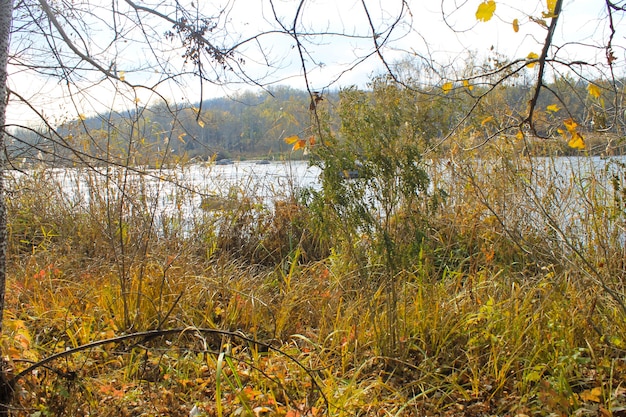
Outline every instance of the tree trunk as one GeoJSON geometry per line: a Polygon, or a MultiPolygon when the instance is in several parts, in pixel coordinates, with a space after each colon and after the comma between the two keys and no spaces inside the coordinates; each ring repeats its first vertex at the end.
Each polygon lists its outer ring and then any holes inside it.
{"type": "MultiPolygon", "coordinates": [[[[9,46],[13,6],[13,0],[0,0],[0,152],[4,150],[5,142],[6,108],[8,104],[7,83],[9,46]]],[[[2,323],[5,304],[6,276],[6,258],[7,236],[6,229],[7,221],[5,200],[4,179],[4,158],[0,157],[0,336],[2,333],[2,323]]],[[[8,415],[8,410],[13,394],[13,388],[10,382],[7,373],[7,365],[4,360],[0,356],[0,416],[8,415]]]]}

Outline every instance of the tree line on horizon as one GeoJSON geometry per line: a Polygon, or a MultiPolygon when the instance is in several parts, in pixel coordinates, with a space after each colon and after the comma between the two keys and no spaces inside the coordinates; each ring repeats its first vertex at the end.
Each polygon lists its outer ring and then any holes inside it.
{"type": "MultiPolygon", "coordinates": [[[[112,111],[88,117],[81,115],[58,126],[21,127],[13,130],[7,143],[8,160],[14,167],[43,163],[59,166],[74,166],[86,161],[115,161],[147,166],[158,166],[174,161],[264,158],[263,159],[303,158],[302,152],[294,152],[282,139],[295,135],[304,137],[313,133],[309,130],[315,125],[311,108],[312,93],[286,86],[277,86],[259,92],[245,91],[232,96],[209,99],[199,104],[180,103],[173,107],[165,103],[145,106],[138,102],[136,108],[122,112],[112,111]]],[[[593,84],[563,77],[552,81],[539,97],[537,108],[542,110],[537,124],[540,137],[525,141],[519,150],[536,155],[578,155],[581,151],[567,146],[567,141],[560,137],[554,121],[566,117],[577,122],[587,143],[586,155],[625,154],[623,131],[626,114],[620,114],[626,84],[622,78],[612,86],[596,80],[593,84]],[[602,86],[602,90],[595,88],[590,95],[589,85],[602,86]]],[[[522,114],[526,109],[532,85],[523,81],[497,87],[470,112],[477,98],[491,87],[489,83],[470,85],[465,82],[449,83],[443,86],[413,87],[409,81],[401,86],[412,90],[411,98],[418,109],[420,133],[424,148],[429,148],[453,130],[476,145],[500,134],[516,136],[510,129],[499,132],[499,119],[522,114]]],[[[342,121],[335,110],[341,98],[341,91],[319,92],[330,126],[339,127],[342,121]]]]}

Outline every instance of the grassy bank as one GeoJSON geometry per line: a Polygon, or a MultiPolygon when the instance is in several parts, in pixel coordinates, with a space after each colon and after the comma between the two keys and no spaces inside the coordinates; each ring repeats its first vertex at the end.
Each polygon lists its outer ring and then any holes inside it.
{"type": "MultiPolygon", "coordinates": [[[[586,165],[567,171],[558,160],[525,158],[509,146],[483,147],[480,155],[455,150],[423,165],[428,174],[427,186],[414,201],[379,187],[376,195],[386,198],[370,205],[372,187],[381,186],[366,179],[345,181],[326,176],[325,193],[301,192],[279,198],[271,207],[254,197],[254,190],[233,193],[231,204],[218,211],[198,211],[190,224],[173,215],[158,218],[147,187],[115,177],[109,189],[94,179],[82,184],[85,200],[70,199],[52,172],[44,169],[12,182],[9,203],[10,272],[3,347],[18,378],[14,414],[19,416],[260,415],[296,416],[547,415],[623,415],[626,405],[626,326],[624,306],[624,255],[623,168],[616,161],[611,169],[586,165]],[[54,354],[60,357],[23,374],[32,364],[54,354]],[[80,346],[109,338],[106,343],[80,346]]],[[[177,199],[192,199],[192,190],[180,189],[177,199]]],[[[406,181],[421,181],[418,173],[406,181]]]]}

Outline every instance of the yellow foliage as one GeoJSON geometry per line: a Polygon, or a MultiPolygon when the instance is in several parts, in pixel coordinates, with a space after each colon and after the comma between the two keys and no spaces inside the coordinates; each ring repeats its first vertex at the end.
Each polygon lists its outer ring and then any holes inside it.
{"type": "Polygon", "coordinates": [[[297,142],[299,139],[300,138],[296,135],[292,135],[294,136],[290,136],[284,139],[285,143],[289,144],[293,144],[297,142]]]}
{"type": "Polygon", "coordinates": [[[489,116],[485,118],[481,121],[481,126],[483,126],[490,122],[494,120],[494,118],[493,116],[489,116]]]}
{"type": "Polygon", "coordinates": [[[445,94],[447,94],[451,91],[453,87],[453,83],[451,82],[447,82],[443,84],[442,89],[445,94]]]}
{"type": "Polygon", "coordinates": [[[496,8],[496,4],[494,0],[487,0],[480,4],[476,12],[476,20],[486,22],[492,18],[495,12],[496,8]]]}
{"type": "Polygon", "coordinates": [[[119,80],[121,81],[125,81],[125,72],[123,71],[119,71],[118,76],[119,80]]]}
{"type": "Polygon", "coordinates": [[[546,110],[551,113],[555,113],[559,111],[561,109],[555,104],[551,104],[546,107],[546,110]]]}
{"type": "Polygon", "coordinates": [[[514,32],[519,32],[519,21],[518,19],[514,19],[512,24],[514,32]]]}
{"type": "Polygon", "coordinates": [[[578,126],[578,124],[571,118],[564,120],[564,122],[563,122],[568,132],[572,133],[572,134],[576,133],[576,129],[578,126]]]}
{"type": "Polygon", "coordinates": [[[573,132],[572,137],[568,143],[568,146],[575,149],[585,149],[585,143],[583,137],[578,133],[574,133],[573,132]]]}
{"type": "Polygon", "coordinates": [[[586,390],[580,393],[580,397],[583,401],[588,402],[594,402],[598,403],[601,402],[602,394],[602,388],[600,387],[595,387],[595,388],[588,390],[586,390]]]}
{"type": "MultiPolygon", "coordinates": [[[[538,59],[539,57],[536,53],[532,52],[530,53],[529,53],[526,59],[529,61],[532,61],[538,59]]],[[[536,62],[529,62],[526,66],[529,68],[533,68],[536,64],[536,62]]]]}
{"type": "Polygon", "coordinates": [[[463,86],[469,90],[472,91],[474,87],[469,82],[469,80],[464,80],[463,82],[463,86]]]}
{"type": "Polygon", "coordinates": [[[198,125],[202,128],[206,127],[205,126],[205,123],[201,120],[198,120],[198,125]]]}
{"type": "Polygon", "coordinates": [[[589,95],[590,95],[595,98],[599,98],[601,94],[600,88],[597,85],[593,84],[590,83],[587,88],[589,95]]]}
{"type": "Polygon", "coordinates": [[[304,148],[306,145],[306,140],[298,140],[293,146],[292,150],[295,151],[304,148]]]}
{"type": "Polygon", "coordinates": [[[555,10],[556,6],[557,0],[546,0],[547,6],[547,10],[549,11],[546,13],[552,17],[554,17],[555,10]]]}

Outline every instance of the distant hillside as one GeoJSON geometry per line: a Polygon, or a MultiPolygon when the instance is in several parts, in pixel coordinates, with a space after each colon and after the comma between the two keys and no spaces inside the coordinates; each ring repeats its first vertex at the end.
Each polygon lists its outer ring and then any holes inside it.
{"type": "MultiPolygon", "coordinates": [[[[225,158],[240,159],[266,157],[278,158],[290,152],[290,147],[282,139],[291,135],[310,136],[313,124],[309,92],[282,86],[262,92],[243,92],[234,96],[211,99],[199,104],[178,104],[172,108],[163,103],[125,113],[111,113],[68,122],[56,129],[56,134],[45,129],[20,129],[7,140],[8,160],[23,163],[43,161],[59,165],[106,162],[154,166],[182,158],[204,160],[211,158],[225,158]]],[[[504,120],[524,114],[533,87],[521,83],[514,85],[500,86],[476,106],[476,98],[489,89],[489,85],[478,86],[471,91],[461,88],[445,94],[432,94],[441,88],[430,87],[430,93],[415,91],[413,105],[420,108],[420,120],[410,121],[419,124],[421,140],[428,143],[443,136],[462,121],[464,131],[470,136],[476,136],[479,144],[481,132],[487,128],[485,120],[499,119],[504,120]],[[472,108],[472,118],[464,117],[472,108]]],[[[543,136],[556,136],[556,141],[532,140],[524,150],[536,155],[576,153],[558,138],[557,128],[563,119],[570,117],[576,120],[590,140],[593,152],[604,152],[607,146],[613,146],[613,153],[622,153],[623,146],[615,120],[623,120],[623,115],[611,118],[611,104],[615,99],[606,95],[601,104],[590,101],[586,83],[562,79],[556,81],[539,97],[537,111],[542,113],[537,118],[538,133],[543,136]],[[546,109],[559,108],[559,114],[546,109]]],[[[338,132],[341,121],[336,112],[339,102],[339,92],[324,93],[323,109],[328,114],[334,131],[338,132]]],[[[606,91],[622,91],[607,87],[606,91]]]]}

